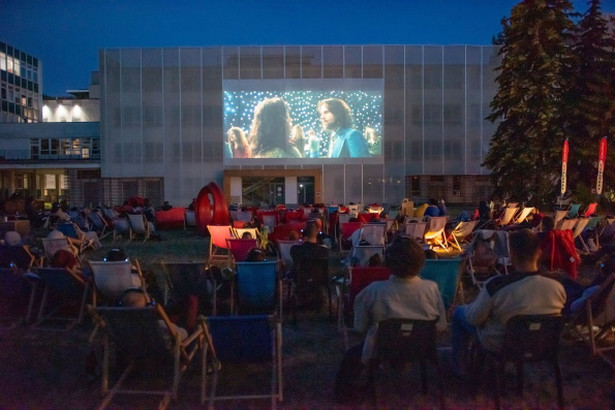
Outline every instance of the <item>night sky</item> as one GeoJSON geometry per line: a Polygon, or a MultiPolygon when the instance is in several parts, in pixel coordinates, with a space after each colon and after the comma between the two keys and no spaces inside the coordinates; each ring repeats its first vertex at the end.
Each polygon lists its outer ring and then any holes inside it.
{"type": "MultiPolygon", "coordinates": [[[[500,22],[517,2],[508,0],[340,0],[324,1],[302,0],[204,0],[198,1],[128,0],[0,0],[0,40],[39,58],[43,64],[43,90],[46,95],[63,96],[67,89],[83,89],[88,87],[91,71],[98,70],[98,50],[102,48],[231,45],[319,45],[342,44],[410,44],[451,45],[455,44],[488,45],[501,30],[500,22]]],[[[601,7],[604,13],[615,13],[615,0],[604,0],[601,7]]],[[[586,12],[586,1],[573,1],[576,11],[586,12]]]]}

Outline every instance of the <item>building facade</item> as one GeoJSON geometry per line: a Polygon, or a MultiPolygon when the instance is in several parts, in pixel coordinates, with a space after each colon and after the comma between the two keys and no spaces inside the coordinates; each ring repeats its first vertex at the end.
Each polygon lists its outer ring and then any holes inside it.
{"type": "Polygon", "coordinates": [[[42,98],[42,64],[37,58],[1,41],[0,44],[0,123],[15,123],[24,122],[28,123],[40,121],[40,110],[42,98]]]}
{"type": "MultiPolygon", "coordinates": [[[[101,169],[103,178],[139,180],[142,188],[148,183],[152,191],[162,189],[164,199],[186,206],[210,180],[222,185],[229,202],[268,204],[314,202],[334,203],[363,202],[400,203],[405,196],[419,200],[440,196],[450,202],[469,203],[489,194],[488,171],[481,166],[496,126],[484,118],[490,113],[489,104],[496,92],[495,68],[498,64],[497,47],[488,46],[339,45],[335,46],[275,46],[121,49],[100,50],[101,122],[101,169]],[[373,101],[381,101],[379,114],[373,114],[380,136],[380,155],[334,160],[325,156],[301,160],[271,159],[239,161],[225,157],[230,105],[228,101],[254,95],[266,97],[280,95],[292,98],[300,93],[323,93],[333,90],[339,95],[349,95],[365,88],[374,94],[373,101]]],[[[133,182],[120,190],[126,198],[136,186],[133,182]]]]}

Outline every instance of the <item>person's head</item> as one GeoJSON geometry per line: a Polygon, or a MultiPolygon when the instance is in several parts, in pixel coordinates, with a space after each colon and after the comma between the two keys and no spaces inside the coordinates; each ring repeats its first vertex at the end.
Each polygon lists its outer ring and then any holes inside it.
{"type": "Polygon", "coordinates": [[[368,259],[367,264],[368,267],[373,267],[382,266],[383,263],[381,255],[379,253],[375,253],[368,259]]]}
{"type": "Polygon", "coordinates": [[[314,242],[316,242],[320,228],[318,222],[318,220],[312,219],[307,222],[305,227],[303,231],[305,237],[307,241],[314,242]]]}
{"type": "Polygon", "coordinates": [[[5,234],[4,239],[5,245],[12,246],[18,246],[22,244],[22,238],[20,234],[18,232],[14,231],[7,231],[5,234]]]}
{"type": "Polygon", "coordinates": [[[52,258],[51,263],[51,267],[58,268],[68,268],[72,269],[77,265],[77,261],[73,253],[69,251],[64,249],[59,249],[61,250],[56,251],[52,258]]]}
{"type": "Polygon", "coordinates": [[[124,261],[128,260],[128,258],[125,252],[122,248],[112,248],[112,249],[108,251],[104,258],[104,261],[112,262],[115,261],[124,261]]]}
{"type": "Polygon", "coordinates": [[[509,244],[511,261],[516,270],[530,269],[537,264],[540,257],[539,237],[529,229],[525,228],[520,230],[514,231],[509,234],[509,244]]]}
{"type": "Polygon", "coordinates": [[[385,249],[385,264],[392,272],[395,275],[402,278],[411,277],[418,275],[425,262],[425,255],[421,246],[412,238],[400,235],[395,237],[389,246],[385,249]]]}
{"type": "Polygon", "coordinates": [[[293,230],[289,232],[288,236],[288,240],[298,240],[300,239],[300,235],[298,231],[297,230],[293,230]]]}
{"type": "Polygon", "coordinates": [[[125,290],[120,298],[119,304],[124,307],[142,308],[147,306],[147,305],[151,304],[151,299],[147,293],[143,289],[137,288],[133,288],[125,290]]]}
{"type": "Polygon", "coordinates": [[[555,222],[553,217],[547,215],[547,216],[542,217],[541,223],[542,225],[542,231],[544,232],[548,232],[554,229],[555,225],[555,222]]]}
{"type": "Polygon", "coordinates": [[[320,101],[317,106],[317,109],[320,116],[321,125],[324,130],[331,131],[341,127],[343,129],[352,127],[352,116],[350,108],[346,102],[337,98],[329,98],[320,101]]]}
{"type": "MultiPolygon", "coordinates": [[[[306,139],[304,131],[302,126],[298,124],[297,124],[292,127],[290,137],[291,142],[295,144],[305,144],[305,139],[306,139]]],[[[303,146],[299,148],[303,149],[303,146]]]]}
{"type": "Polygon", "coordinates": [[[254,108],[254,116],[250,132],[250,136],[253,147],[254,154],[258,155],[271,150],[278,148],[288,152],[291,122],[288,105],[284,100],[278,97],[264,99],[254,108]]]}
{"type": "Polygon", "coordinates": [[[253,239],[251,232],[250,232],[247,231],[242,234],[241,239],[253,239]]]}
{"type": "Polygon", "coordinates": [[[262,249],[258,248],[252,248],[248,253],[245,260],[247,262],[262,262],[266,260],[265,253],[262,249]]]}
{"type": "Polygon", "coordinates": [[[438,203],[434,198],[430,198],[432,199],[429,199],[429,205],[433,205],[437,206],[438,204],[438,203]]]}
{"type": "Polygon", "coordinates": [[[237,127],[231,127],[227,133],[228,140],[229,144],[233,147],[246,148],[246,150],[248,146],[248,142],[246,136],[244,132],[241,128],[237,127]]]}

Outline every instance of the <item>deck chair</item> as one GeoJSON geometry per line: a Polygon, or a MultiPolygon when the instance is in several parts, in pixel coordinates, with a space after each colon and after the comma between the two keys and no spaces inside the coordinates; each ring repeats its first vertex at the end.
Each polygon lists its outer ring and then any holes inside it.
{"type": "Polygon", "coordinates": [[[462,251],[461,243],[465,243],[469,244],[468,238],[471,236],[479,221],[477,220],[475,221],[469,221],[465,222],[463,221],[459,222],[455,228],[449,233],[449,238],[452,238],[453,242],[455,242],[450,244],[455,247],[460,251],[462,251]]]}
{"type": "Polygon", "coordinates": [[[113,241],[120,237],[126,236],[130,239],[132,236],[132,230],[130,222],[128,218],[124,217],[119,217],[111,221],[113,224],[113,241]]]}
{"type": "Polygon", "coordinates": [[[35,263],[36,258],[29,249],[29,247],[25,245],[19,245],[15,246],[7,245],[0,245],[0,268],[9,268],[13,267],[22,272],[28,272],[35,263]]]}
{"type": "Polygon", "coordinates": [[[505,226],[509,224],[513,223],[514,217],[520,208],[516,207],[508,207],[503,210],[503,211],[499,218],[496,222],[498,226],[505,226]]]}
{"type": "Polygon", "coordinates": [[[569,219],[578,218],[579,214],[579,211],[581,207],[581,204],[570,204],[566,218],[569,219]]]}
{"type": "MultiPolygon", "coordinates": [[[[461,267],[462,263],[462,258],[454,258],[452,259],[427,259],[419,274],[421,278],[431,280],[437,283],[441,295],[444,303],[446,311],[451,311],[456,304],[456,302],[462,271],[461,267]]],[[[463,298],[463,292],[459,292],[462,298],[463,298]]]]}
{"type": "Polygon", "coordinates": [[[361,228],[362,223],[358,222],[348,222],[346,223],[341,223],[340,228],[338,242],[341,253],[347,251],[351,248],[350,238],[355,231],[361,228]]]}
{"type": "Polygon", "coordinates": [[[291,248],[295,245],[300,245],[302,242],[299,240],[277,240],[278,256],[278,261],[279,265],[278,269],[283,275],[283,276],[291,272],[293,265],[293,260],[290,252],[291,248]]]}
{"type": "Polygon", "coordinates": [[[601,224],[604,219],[605,218],[602,216],[589,217],[584,230],[578,237],[579,241],[581,244],[585,253],[591,254],[592,250],[588,244],[589,240],[593,240],[595,247],[599,248],[600,244],[600,238],[601,224]],[[587,243],[583,236],[583,232],[589,234],[593,237],[588,239],[587,243]]]}
{"type": "MultiPolygon", "coordinates": [[[[92,311],[104,321],[105,327],[102,382],[102,392],[105,396],[98,408],[102,409],[108,406],[117,394],[149,395],[162,396],[159,406],[160,410],[166,408],[171,400],[176,398],[181,377],[204,346],[204,326],[201,322],[195,331],[182,341],[180,335],[171,324],[160,304],[143,308],[121,307],[99,307],[92,311]],[[135,367],[144,362],[157,364],[168,378],[164,386],[154,389],[148,380],[135,380],[127,378],[135,367]],[[120,355],[126,359],[128,363],[125,369],[120,369],[121,373],[111,388],[109,387],[111,374],[111,357],[110,352],[112,344],[120,355]]],[[[200,354],[201,386],[206,367],[206,354],[200,354]]]]}
{"type": "Polygon", "coordinates": [[[573,330],[589,347],[592,356],[598,356],[602,359],[615,371],[615,356],[612,355],[615,350],[615,274],[611,274],[600,286],[597,291],[592,294],[585,300],[581,309],[572,313],[568,321],[573,330]],[[578,331],[581,329],[585,331],[578,331]]]}
{"type": "Polygon", "coordinates": [[[595,214],[597,207],[597,202],[596,202],[588,204],[586,209],[583,213],[582,217],[585,218],[589,218],[595,214]]]}
{"type": "Polygon", "coordinates": [[[495,381],[494,398],[495,408],[500,409],[500,396],[506,363],[511,362],[515,365],[517,376],[517,396],[523,396],[523,376],[525,364],[545,361],[552,365],[556,381],[557,399],[559,408],[564,408],[562,380],[558,358],[559,345],[563,324],[562,315],[520,315],[512,317],[507,321],[501,350],[497,352],[488,350],[478,344],[474,353],[472,374],[476,378],[472,384],[473,394],[481,380],[486,380],[485,376],[481,375],[484,362],[494,362],[493,370],[495,381]]]}
{"type": "Polygon", "coordinates": [[[2,327],[7,327],[11,328],[23,323],[29,323],[31,320],[36,291],[37,281],[28,280],[28,276],[20,269],[14,265],[11,267],[0,267],[0,320],[3,324],[2,327]]]}
{"type": "Polygon", "coordinates": [[[208,262],[211,266],[220,263],[228,264],[230,252],[227,244],[226,239],[235,239],[231,225],[207,225],[207,229],[210,233],[209,248],[209,257],[208,262]]]}
{"type": "Polygon", "coordinates": [[[532,212],[533,212],[535,208],[533,207],[524,207],[514,218],[512,222],[514,224],[519,224],[526,221],[526,220],[532,212]]]}
{"type": "Polygon", "coordinates": [[[260,211],[256,214],[259,219],[262,226],[268,226],[270,231],[274,229],[278,222],[278,213],[275,211],[260,211]]]}
{"type": "Polygon", "coordinates": [[[417,361],[420,365],[422,389],[423,394],[427,394],[428,390],[426,366],[428,361],[437,368],[437,379],[439,390],[439,406],[444,409],[444,374],[438,360],[436,330],[436,320],[429,321],[398,318],[379,321],[374,354],[369,363],[366,389],[371,392],[374,402],[374,407],[378,409],[377,374],[383,362],[388,362],[394,366],[417,361]]]}
{"type": "Polygon", "coordinates": [[[204,291],[208,298],[207,302],[211,304],[211,314],[215,316],[217,314],[218,294],[223,281],[221,277],[216,277],[207,267],[206,262],[171,262],[161,261],[160,263],[166,280],[165,293],[165,306],[170,305],[178,305],[182,306],[187,303],[189,296],[192,292],[204,291]]]}
{"type": "Polygon", "coordinates": [[[93,241],[85,238],[81,238],[77,232],[74,222],[64,222],[56,225],[56,229],[64,234],[68,238],[72,245],[78,248],[80,254],[89,249],[94,249],[94,245],[93,241]]]}
{"type": "Polygon", "coordinates": [[[573,230],[576,225],[578,221],[578,217],[573,219],[565,219],[561,221],[559,225],[560,226],[555,229],[562,230],[573,230]]]}
{"type": "Polygon", "coordinates": [[[572,279],[576,279],[578,274],[578,269],[581,263],[581,261],[574,242],[572,230],[552,230],[547,234],[548,236],[542,241],[541,246],[542,253],[541,258],[541,263],[545,264],[549,271],[555,272],[561,269],[568,273],[572,279]]]}
{"type": "Polygon", "coordinates": [[[362,225],[361,230],[361,240],[364,240],[371,245],[384,245],[386,237],[386,230],[387,226],[386,223],[368,223],[362,225]]]}
{"type": "Polygon", "coordinates": [[[553,217],[554,221],[554,225],[556,229],[559,229],[559,225],[564,221],[564,219],[568,213],[568,211],[566,210],[556,210],[554,215],[553,217]]]}
{"type": "Polygon", "coordinates": [[[132,288],[144,288],[145,282],[141,274],[135,274],[131,272],[132,265],[130,261],[90,261],[88,262],[93,274],[94,284],[94,290],[92,294],[92,305],[96,308],[100,295],[106,300],[108,305],[116,305],[125,291],[132,288]]]}
{"type": "Polygon", "coordinates": [[[233,228],[233,233],[235,237],[236,238],[241,239],[245,232],[250,233],[251,237],[257,241],[257,246],[261,247],[262,240],[261,235],[261,234],[258,228],[233,228]]]}
{"type": "Polygon", "coordinates": [[[139,236],[143,237],[143,242],[145,242],[149,239],[151,234],[150,230],[150,226],[146,217],[145,214],[128,214],[128,220],[130,224],[130,230],[129,241],[139,236]]]}
{"type": "Polygon", "coordinates": [[[338,322],[338,330],[342,333],[346,350],[349,348],[347,318],[352,318],[354,311],[354,301],[357,295],[366,287],[374,281],[378,281],[387,280],[391,274],[391,270],[385,266],[372,267],[359,266],[349,268],[348,279],[336,285],[338,322]]]}
{"type": "Polygon", "coordinates": [[[282,290],[277,273],[277,261],[266,261],[262,262],[240,262],[236,263],[236,271],[235,275],[236,289],[235,307],[239,313],[251,312],[252,313],[258,312],[259,313],[265,312],[269,314],[277,310],[281,318],[282,306],[282,290]]]}
{"type": "Polygon", "coordinates": [[[68,322],[66,328],[67,330],[78,324],[81,324],[85,310],[86,300],[90,290],[90,282],[83,278],[81,274],[69,268],[61,268],[39,267],[33,269],[33,274],[30,278],[37,278],[43,287],[43,292],[40,304],[39,311],[35,327],[40,327],[43,322],[47,321],[68,322]],[[72,314],[62,316],[58,314],[67,306],[71,306],[77,309],[76,315],[72,314]],[[57,303],[55,307],[49,309],[48,303],[50,298],[57,303]]]}
{"type": "Polygon", "coordinates": [[[448,220],[448,216],[443,216],[439,217],[431,217],[428,222],[428,226],[424,235],[424,243],[435,243],[445,250],[449,252],[449,249],[445,231],[446,224],[448,220]]]}
{"type": "Polygon", "coordinates": [[[216,402],[222,400],[244,400],[269,399],[270,403],[264,407],[276,409],[278,401],[283,401],[282,343],[282,331],[280,319],[274,315],[252,315],[250,316],[219,316],[206,318],[205,322],[206,346],[204,350],[204,362],[210,354],[213,372],[208,394],[207,374],[205,372],[201,392],[201,404],[208,400],[208,408],[213,410],[216,402]],[[246,369],[252,369],[259,364],[266,365],[256,378],[247,380],[242,377],[237,377],[238,374],[245,374],[246,369]],[[220,379],[225,375],[226,370],[232,370],[236,368],[237,373],[233,373],[226,379],[227,383],[223,387],[220,379]],[[269,381],[264,388],[259,381],[269,381]]]}
{"type": "Polygon", "coordinates": [[[55,253],[60,250],[66,250],[72,253],[79,264],[81,264],[81,255],[78,248],[72,244],[68,237],[64,237],[54,238],[42,238],[41,240],[43,244],[44,254],[47,261],[49,264],[53,259],[55,253]]]}
{"type": "Polygon", "coordinates": [[[469,274],[473,284],[479,288],[492,276],[508,272],[508,266],[510,262],[508,244],[508,233],[504,231],[486,230],[476,230],[472,241],[465,251],[465,272],[469,274]]]}
{"type": "Polygon", "coordinates": [[[236,262],[244,262],[246,259],[250,251],[255,248],[258,248],[258,244],[257,239],[226,239],[227,245],[229,252],[229,266],[234,266],[236,262]]]}
{"type": "Polygon", "coordinates": [[[88,219],[92,230],[96,232],[100,239],[104,238],[111,234],[112,234],[112,230],[105,218],[101,214],[100,210],[93,210],[86,215],[88,219]]]}
{"type": "Polygon", "coordinates": [[[405,234],[410,237],[416,240],[417,242],[422,243],[424,239],[424,235],[427,228],[428,222],[414,222],[412,223],[405,223],[405,234]]]}
{"type": "Polygon", "coordinates": [[[359,245],[357,246],[353,246],[350,252],[349,258],[350,262],[350,266],[367,266],[370,258],[375,254],[379,254],[381,260],[384,260],[384,251],[385,247],[382,245],[359,245]]]}
{"type": "Polygon", "coordinates": [[[589,219],[583,218],[579,218],[576,223],[572,232],[573,232],[573,241],[580,237],[579,241],[581,244],[581,246],[576,248],[581,252],[583,252],[586,250],[582,249],[578,249],[584,245],[587,246],[584,242],[581,237],[581,233],[583,232],[589,221],[589,219]]]}

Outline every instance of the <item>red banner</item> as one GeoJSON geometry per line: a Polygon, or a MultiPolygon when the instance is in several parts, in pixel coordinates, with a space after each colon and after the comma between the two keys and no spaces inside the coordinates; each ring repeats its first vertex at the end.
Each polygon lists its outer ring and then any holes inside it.
{"type": "Polygon", "coordinates": [[[562,152],[562,163],[561,184],[560,193],[562,196],[565,194],[567,187],[567,165],[569,153],[569,146],[568,139],[566,139],[563,145],[562,152]]]}
{"type": "Polygon", "coordinates": [[[596,185],[596,194],[601,195],[603,188],[603,177],[606,158],[607,152],[607,138],[606,136],[601,139],[599,151],[598,164],[598,171],[596,185]]]}

